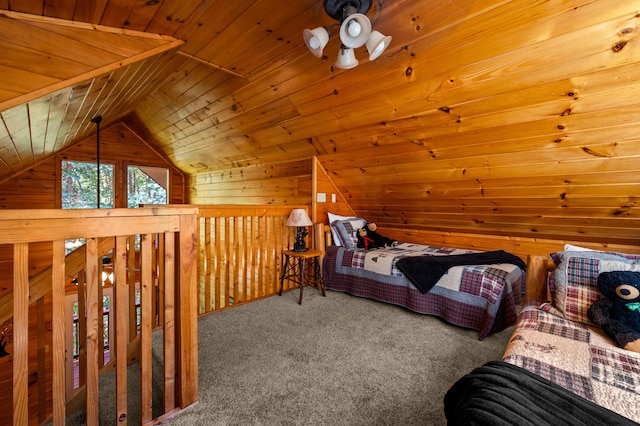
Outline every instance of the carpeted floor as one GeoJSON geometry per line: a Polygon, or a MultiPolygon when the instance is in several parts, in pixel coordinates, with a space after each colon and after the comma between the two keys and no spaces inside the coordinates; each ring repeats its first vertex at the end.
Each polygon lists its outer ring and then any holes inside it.
{"type": "Polygon", "coordinates": [[[449,386],[466,373],[490,360],[500,359],[511,333],[511,328],[479,342],[476,331],[452,326],[435,317],[416,314],[402,308],[331,291],[323,299],[315,289],[306,289],[303,304],[297,305],[298,290],[204,317],[199,320],[199,403],[167,422],[171,426],[194,425],[446,425],[442,407],[442,399],[449,386]]]}

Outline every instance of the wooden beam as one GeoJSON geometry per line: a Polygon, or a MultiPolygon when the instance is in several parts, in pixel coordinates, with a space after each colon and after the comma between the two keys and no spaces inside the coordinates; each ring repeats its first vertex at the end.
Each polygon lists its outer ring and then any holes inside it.
{"type": "Polygon", "coordinates": [[[190,59],[209,66],[216,69],[241,78],[246,78],[241,74],[219,65],[215,64],[211,62],[197,57],[178,50],[177,54],[190,59]]]}
{"type": "MultiPolygon", "coordinates": [[[[30,33],[29,29],[40,32],[38,40],[43,38],[42,31],[47,32],[56,37],[61,37],[55,29],[65,28],[64,35],[65,39],[77,41],[74,45],[74,56],[83,57],[82,46],[86,46],[88,56],[91,52],[95,53],[96,48],[106,48],[113,45],[123,46],[123,39],[130,42],[130,49],[119,49],[117,60],[107,61],[89,70],[61,80],[39,78],[41,84],[25,93],[0,102],[0,112],[73,85],[83,82],[170,50],[179,48],[185,42],[168,36],[132,31],[53,18],[3,11],[0,15],[0,19],[11,20],[24,25],[26,34],[30,33]],[[139,41],[145,39],[145,44],[139,41]]],[[[5,70],[7,81],[11,80],[12,69],[5,70]]],[[[33,57],[34,63],[38,63],[38,53],[34,50],[33,57]]],[[[51,58],[53,65],[56,61],[65,59],[61,56],[51,58]]],[[[25,70],[15,68],[16,75],[23,75],[25,70]]],[[[57,47],[64,52],[65,46],[57,47]]],[[[45,77],[34,72],[34,76],[45,77]]]]}

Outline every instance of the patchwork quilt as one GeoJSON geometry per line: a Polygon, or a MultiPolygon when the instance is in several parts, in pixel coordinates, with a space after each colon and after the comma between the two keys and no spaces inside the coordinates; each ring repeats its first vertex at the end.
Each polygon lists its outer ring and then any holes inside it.
{"type": "Polygon", "coordinates": [[[545,304],[539,308],[531,306],[524,308],[503,358],[504,361],[523,368],[555,383],[583,398],[593,402],[636,422],[640,422],[640,354],[619,348],[599,330],[553,314],[549,305],[545,304]]]}
{"type": "Polygon", "coordinates": [[[517,317],[516,306],[521,303],[520,289],[524,287],[525,272],[516,266],[510,264],[457,266],[450,269],[427,294],[423,294],[404,276],[396,266],[397,259],[407,256],[421,256],[426,254],[442,256],[457,254],[477,253],[477,251],[403,243],[393,247],[369,251],[332,246],[328,248],[324,259],[323,270],[325,288],[344,292],[402,306],[419,313],[436,315],[455,325],[478,330],[480,339],[514,324],[517,317]]]}

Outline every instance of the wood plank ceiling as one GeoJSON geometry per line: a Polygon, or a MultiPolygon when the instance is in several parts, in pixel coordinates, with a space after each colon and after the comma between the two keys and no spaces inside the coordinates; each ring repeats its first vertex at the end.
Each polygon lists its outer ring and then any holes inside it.
{"type": "Polygon", "coordinates": [[[5,53],[0,61],[0,181],[93,132],[89,118],[101,113],[106,125],[123,119],[151,138],[157,149],[190,175],[318,156],[357,212],[386,226],[630,242],[640,241],[638,162],[639,158],[640,86],[639,4],[609,0],[459,0],[374,0],[369,16],[375,29],[393,36],[392,46],[376,61],[368,62],[365,49],[356,50],[360,65],[349,71],[331,67],[339,47],[335,30],[321,60],[311,55],[303,44],[301,30],[336,23],[324,13],[321,0],[202,1],[78,0],[0,0],[0,45],[5,53]]]}

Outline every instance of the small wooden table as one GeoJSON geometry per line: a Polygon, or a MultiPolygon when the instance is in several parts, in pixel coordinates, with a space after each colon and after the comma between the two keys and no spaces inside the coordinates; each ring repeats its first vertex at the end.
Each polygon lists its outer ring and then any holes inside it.
{"type": "Polygon", "coordinates": [[[283,270],[280,279],[280,286],[279,295],[281,296],[285,279],[289,279],[300,287],[300,295],[298,304],[302,304],[303,292],[304,286],[317,286],[322,295],[326,297],[325,291],[323,283],[319,261],[321,254],[321,250],[309,250],[302,252],[298,252],[291,250],[287,250],[282,252],[283,270]]]}

